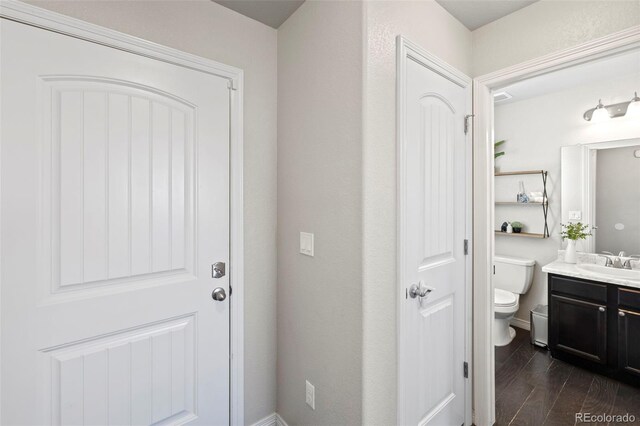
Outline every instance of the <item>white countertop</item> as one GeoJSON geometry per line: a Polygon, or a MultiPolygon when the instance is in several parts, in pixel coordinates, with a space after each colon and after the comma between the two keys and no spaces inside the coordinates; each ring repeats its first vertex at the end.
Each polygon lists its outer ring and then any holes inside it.
{"type": "Polygon", "coordinates": [[[600,274],[596,274],[586,270],[578,268],[576,264],[569,264],[559,260],[557,260],[542,267],[543,272],[585,279],[619,285],[637,288],[640,288],[640,281],[630,280],[624,278],[609,276],[605,276],[600,274]]]}

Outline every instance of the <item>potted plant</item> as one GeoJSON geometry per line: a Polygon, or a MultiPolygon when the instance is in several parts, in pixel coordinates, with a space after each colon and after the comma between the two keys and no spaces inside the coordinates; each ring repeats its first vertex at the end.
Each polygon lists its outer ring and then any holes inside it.
{"type": "Polygon", "coordinates": [[[513,222],[511,222],[512,228],[514,233],[519,233],[521,232],[523,228],[523,224],[521,222],[515,221],[513,222]]]}
{"type": "Polygon", "coordinates": [[[565,263],[570,263],[574,264],[577,263],[576,242],[578,240],[583,240],[592,235],[590,231],[589,225],[576,222],[577,223],[562,224],[562,230],[561,235],[563,240],[567,238],[568,242],[564,258],[565,263]]]}

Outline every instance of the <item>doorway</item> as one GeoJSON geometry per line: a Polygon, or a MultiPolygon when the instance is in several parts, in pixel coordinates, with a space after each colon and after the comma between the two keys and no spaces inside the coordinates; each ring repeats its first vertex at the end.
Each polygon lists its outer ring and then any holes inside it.
{"type": "Polygon", "coordinates": [[[640,43],[640,29],[632,28],[579,46],[505,69],[477,78],[474,82],[474,111],[476,115],[474,134],[479,135],[474,144],[474,244],[475,251],[474,264],[474,403],[475,423],[479,425],[495,423],[495,364],[494,347],[492,342],[494,313],[493,272],[495,220],[494,205],[497,198],[494,194],[493,181],[495,168],[493,146],[496,140],[496,134],[494,130],[494,91],[515,83],[563,69],[637,48],[640,43]]]}

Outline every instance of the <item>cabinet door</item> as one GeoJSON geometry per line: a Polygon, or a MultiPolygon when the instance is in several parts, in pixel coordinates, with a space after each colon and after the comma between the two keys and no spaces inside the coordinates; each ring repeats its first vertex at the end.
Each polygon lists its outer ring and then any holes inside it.
{"type": "Polygon", "coordinates": [[[640,312],[618,309],[618,329],[619,361],[619,368],[636,375],[640,375],[640,312]]]}
{"type": "Polygon", "coordinates": [[[597,363],[606,364],[607,356],[607,310],[605,306],[572,298],[552,294],[550,298],[551,305],[550,344],[552,349],[561,350],[597,363]]]}

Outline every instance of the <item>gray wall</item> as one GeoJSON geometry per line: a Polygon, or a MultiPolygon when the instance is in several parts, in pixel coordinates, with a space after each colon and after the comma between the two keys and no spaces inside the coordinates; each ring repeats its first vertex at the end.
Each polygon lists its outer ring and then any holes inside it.
{"type": "Polygon", "coordinates": [[[632,0],[595,0],[591,1],[575,0],[542,0],[512,14],[479,28],[473,32],[473,75],[478,76],[580,44],[640,24],[640,2],[632,0]]]}
{"type": "Polygon", "coordinates": [[[640,254],[640,158],[634,157],[634,151],[639,150],[640,145],[635,146],[598,150],[596,161],[596,223],[598,227],[596,241],[596,252],[608,251],[616,254],[621,251],[625,251],[627,255],[640,254]],[[616,230],[615,225],[619,223],[624,225],[624,230],[616,230]]]}
{"type": "Polygon", "coordinates": [[[278,332],[278,412],[289,425],[354,425],[362,423],[362,157],[362,2],[307,1],[280,28],[278,32],[278,332]],[[315,233],[315,258],[299,254],[299,231],[315,233]],[[305,379],[315,385],[316,411],[305,405],[305,379]]]}
{"type": "Polygon", "coordinates": [[[276,381],[276,194],[277,32],[273,29],[207,0],[185,1],[30,1],[32,4],[207,58],[245,69],[244,121],[245,151],[244,195],[245,243],[246,268],[245,273],[245,421],[248,425],[275,411],[276,381]]]}

